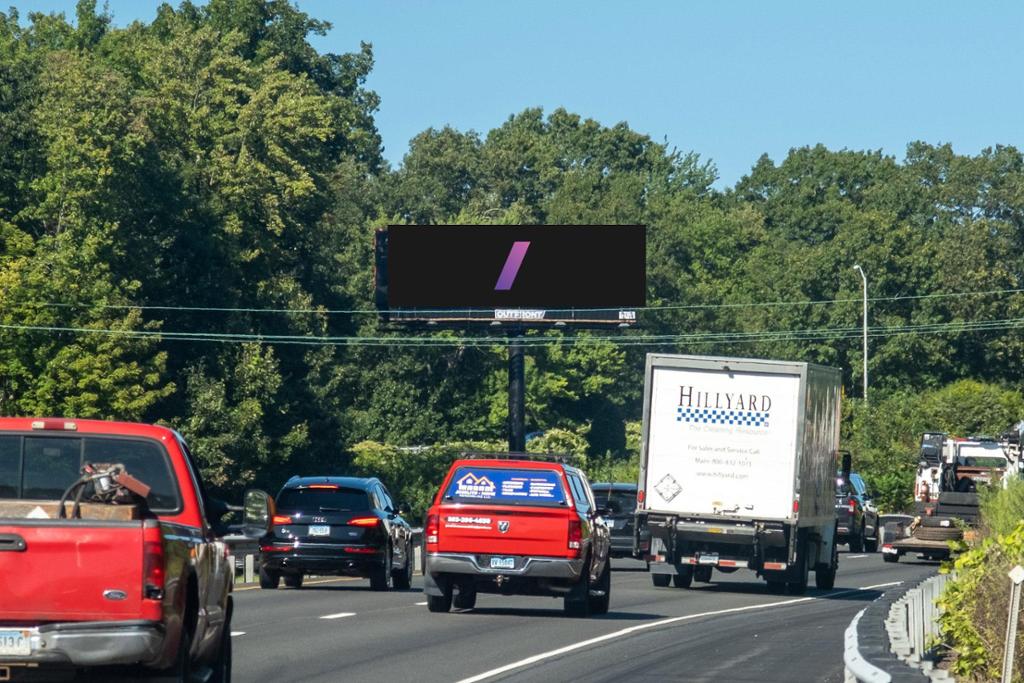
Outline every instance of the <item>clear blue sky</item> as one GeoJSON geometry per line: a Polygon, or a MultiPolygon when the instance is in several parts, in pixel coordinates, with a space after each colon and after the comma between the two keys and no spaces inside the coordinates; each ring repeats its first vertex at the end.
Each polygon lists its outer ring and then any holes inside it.
{"type": "MultiPolygon", "coordinates": [[[[764,152],[779,162],[791,147],[821,143],[831,148],[880,149],[901,159],[908,141],[951,142],[958,153],[973,154],[992,144],[1024,145],[1024,2],[965,2],[794,2],[608,2],[597,0],[453,0],[449,1],[303,0],[299,8],[334,25],[329,35],[313,42],[321,51],[356,51],[361,40],[373,43],[377,64],[367,84],[383,98],[377,121],[389,161],[399,164],[411,137],[426,128],[447,125],[484,133],[528,106],[563,107],[611,126],[620,121],[684,151],[695,151],[718,166],[721,186],[733,185],[764,152]]],[[[152,19],[159,3],[140,0],[108,0],[117,25],[152,19]]],[[[73,12],[74,0],[7,0],[24,13],[30,10],[73,12]]]]}

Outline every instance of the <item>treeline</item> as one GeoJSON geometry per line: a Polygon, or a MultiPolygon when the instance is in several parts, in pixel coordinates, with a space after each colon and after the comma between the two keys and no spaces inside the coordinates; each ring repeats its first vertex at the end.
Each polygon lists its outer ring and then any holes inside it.
{"type": "MultiPolygon", "coordinates": [[[[431,128],[414,137],[399,169],[386,163],[373,117],[380,100],[365,84],[374,62],[370,45],[344,55],[319,53],[308,40],[330,28],[284,0],[223,0],[161,7],[152,23],[117,28],[90,0],[79,0],[76,16],[0,14],[0,412],[165,421],[185,433],[217,489],[233,491],[252,482],[274,489],[290,473],[348,470],[361,442],[406,448],[464,441],[501,442],[505,433],[505,350],[468,329],[435,334],[429,347],[381,324],[372,312],[372,233],[388,223],[640,223],[648,226],[648,301],[640,329],[621,334],[544,334],[531,337],[527,370],[527,431],[545,432],[612,466],[634,452],[645,352],[669,351],[809,360],[843,368],[850,415],[846,436],[865,452],[865,471],[897,506],[900,486],[883,484],[913,468],[915,433],[926,417],[888,426],[887,401],[923,401],[956,380],[975,379],[977,391],[1020,393],[1024,361],[1022,273],[1024,266],[1024,155],[1000,145],[973,156],[956,155],[949,146],[911,143],[902,162],[879,152],[796,148],[779,164],[763,156],[732,189],[716,190],[714,165],[618,124],[610,128],[565,110],[524,109],[486,133],[431,128]],[[853,265],[860,264],[869,277],[871,407],[859,406],[861,280],[853,265]]],[[[1018,404],[981,426],[990,431],[1005,427],[1018,404]]],[[[977,420],[965,410],[950,426],[962,430],[977,420]]]]}

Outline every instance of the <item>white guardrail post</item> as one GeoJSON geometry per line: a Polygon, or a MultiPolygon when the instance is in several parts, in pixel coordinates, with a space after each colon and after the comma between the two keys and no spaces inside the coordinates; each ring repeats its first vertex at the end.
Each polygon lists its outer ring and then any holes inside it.
{"type": "Polygon", "coordinates": [[[1011,597],[1008,617],[1006,637],[1004,645],[1004,658],[1002,670],[1002,683],[1011,683],[1013,667],[1021,594],[1021,584],[1024,579],[1024,567],[1017,565],[1007,574],[1011,580],[1011,597]]]}

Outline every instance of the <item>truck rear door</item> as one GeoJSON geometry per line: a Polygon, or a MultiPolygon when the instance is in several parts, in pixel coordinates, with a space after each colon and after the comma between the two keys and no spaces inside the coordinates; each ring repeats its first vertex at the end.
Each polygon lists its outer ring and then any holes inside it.
{"type": "Polygon", "coordinates": [[[438,550],[442,552],[458,552],[559,557],[568,557],[570,525],[580,523],[566,491],[562,473],[555,469],[522,469],[464,466],[455,471],[441,500],[439,526],[438,550]]]}
{"type": "Polygon", "coordinates": [[[143,582],[143,530],[141,521],[0,519],[0,622],[32,623],[50,621],[123,620],[140,618],[143,582]]]}

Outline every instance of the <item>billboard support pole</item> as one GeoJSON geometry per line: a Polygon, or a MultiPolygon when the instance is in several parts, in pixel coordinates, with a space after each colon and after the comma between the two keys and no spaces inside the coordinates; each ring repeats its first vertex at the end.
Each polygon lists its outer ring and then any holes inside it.
{"type": "Polygon", "coordinates": [[[525,452],[525,364],[524,349],[522,341],[524,335],[522,330],[516,330],[509,333],[508,342],[509,363],[508,370],[508,389],[509,451],[514,452],[525,452]]]}

